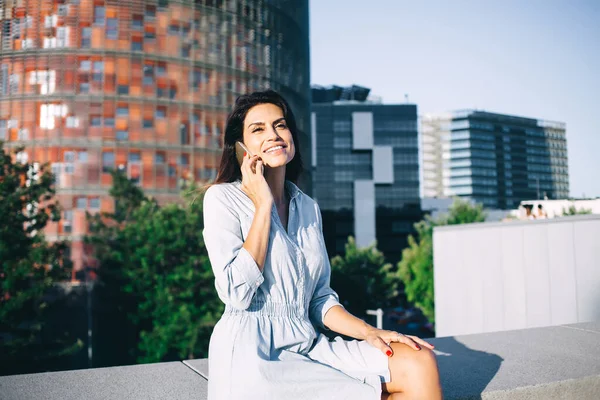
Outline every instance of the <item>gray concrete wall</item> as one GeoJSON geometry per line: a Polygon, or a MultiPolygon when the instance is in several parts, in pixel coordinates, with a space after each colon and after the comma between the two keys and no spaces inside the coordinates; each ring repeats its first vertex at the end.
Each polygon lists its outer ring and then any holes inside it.
{"type": "Polygon", "coordinates": [[[434,229],[434,278],[436,313],[436,336],[449,336],[548,326],[600,320],[600,216],[586,215],[544,220],[498,223],[487,223],[440,227],[434,229]]]}
{"type": "MultiPolygon", "coordinates": [[[[434,345],[445,399],[526,400],[542,399],[546,400],[563,399],[600,399],[600,323],[582,324],[430,339],[434,345]]],[[[187,361],[84,370],[8,376],[0,377],[0,399],[5,400],[45,399],[49,400],[108,399],[157,399],[199,400],[207,398],[207,387],[209,372],[206,360],[185,360],[187,361]]],[[[247,395],[248,400],[258,400],[250,391],[247,395]]]]}

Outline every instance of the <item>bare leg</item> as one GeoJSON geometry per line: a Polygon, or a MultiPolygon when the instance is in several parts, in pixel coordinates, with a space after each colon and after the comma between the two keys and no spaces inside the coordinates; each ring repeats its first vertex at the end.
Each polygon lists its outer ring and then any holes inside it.
{"type": "Polygon", "coordinates": [[[392,394],[381,398],[386,400],[409,399],[438,400],[442,399],[442,392],[439,380],[439,373],[434,353],[423,346],[421,350],[417,351],[402,343],[391,343],[394,354],[389,360],[389,367],[391,375],[391,382],[383,383],[383,391],[392,394]]]}

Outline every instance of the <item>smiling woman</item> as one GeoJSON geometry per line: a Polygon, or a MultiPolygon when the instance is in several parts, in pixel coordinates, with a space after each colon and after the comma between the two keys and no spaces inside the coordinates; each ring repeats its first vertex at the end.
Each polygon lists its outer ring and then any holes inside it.
{"type": "Polygon", "coordinates": [[[209,378],[208,399],[378,399],[405,398],[440,399],[441,395],[437,366],[430,344],[418,338],[375,328],[347,312],[340,303],[337,293],[329,286],[331,269],[323,238],[321,213],[317,203],[298,188],[297,181],[302,171],[295,118],[286,101],[277,92],[265,91],[240,97],[227,121],[221,165],[215,182],[204,195],[204,225],[203,236],[215,277],[215,287],[220,298],[225,304],[225,311],[212,333],[209,348],[209,378]],[[359,340],[345,340],[339,337],[330,342],[320,330],[330,330],[359,340]],[[251,154],[246,154],[239,164],[236,158],[235,145],[238,141],[243,143],[251,154]]]}

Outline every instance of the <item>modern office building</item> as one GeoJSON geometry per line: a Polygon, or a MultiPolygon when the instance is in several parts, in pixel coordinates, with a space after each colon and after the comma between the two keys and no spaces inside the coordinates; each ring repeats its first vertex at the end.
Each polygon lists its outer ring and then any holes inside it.
{"type": "Polygon", "coordinates": [[[424,115],[421,119],[421,144],[423,163],[423,175],[424,197],[437,197],[460,196],[479,202],[490,208],[505,209],[516,208],[522,200],[539,199],[563,199],[568,197],[569,187],[566,136],[566,127],[564,123],[472,110],[435,115],[424,115]]]}
{"type": "Polygon", "coordinates": [[[413,226],[422,216],[420,209],[417,116],[417,108],[415,104],[387,105],[368,100],[369,89],[357,86],[343,88],[335,86],[331,87],[312,87],[312,159],[314,196],[323,212],[325,241],[330,256],[343,253],[348,236],[355,236],[358,246],[366,246],[377,240],[379,249],[385,254],[389,261],[398,261],[406,244],[408,234],[413,232],[413,226]]]}
{"type": "MultiPolygon", "coordinates": [[[[248,0],[131,0],[123,1],[101,0],[0,0],[0,138],[6,147],[27,146],[21,158],[40,163],[50,162],[56,175],[57,196],[64,210],[62,221],[48,227],[48,237],[73,241],[72,254],[76,271],[88,263],[81,239],[86,232],[85,211],[110,211],[113,205],[108,193],[111,182],[110,169],[121,168],[150,195],[162,202],[178,201],[180,190],[187,180],[206,181],[214,177],[218,166],[226,116],[238,95],[256,90],[275,89],[286,97],[297,115],[306,162],[310,163],[309,119],[310,115],[308,23],[308,1],[272,0],[268,1],[248,0]]],[[[303,185],[310,194],[310,170],[303,185]]]]}

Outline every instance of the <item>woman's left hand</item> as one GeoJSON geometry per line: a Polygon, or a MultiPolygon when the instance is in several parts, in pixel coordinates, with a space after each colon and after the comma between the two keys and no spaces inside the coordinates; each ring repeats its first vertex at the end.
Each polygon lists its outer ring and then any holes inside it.
{"type": "Polygon", "coordinates": [[[404,335],[397,332],[372,328],[367,334],[365,340],[370,344],[379,349],[390,358],[393,354],[393,350],[389,344],[392,342],[404,343],[415,350],[421,350],[420,346],[424,346],[430,349],[434,349],[434,346],[415,336],[411,335],[404,335]]]}

